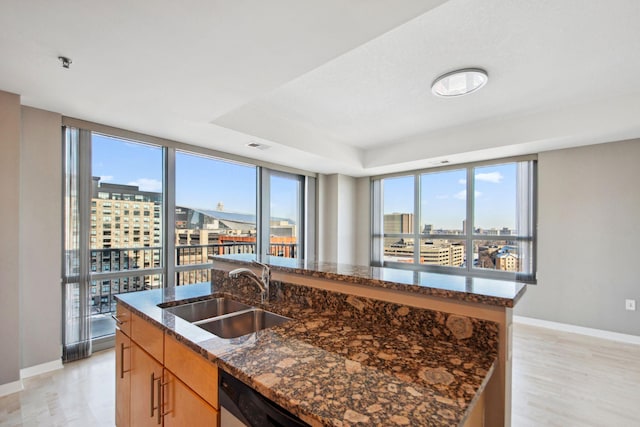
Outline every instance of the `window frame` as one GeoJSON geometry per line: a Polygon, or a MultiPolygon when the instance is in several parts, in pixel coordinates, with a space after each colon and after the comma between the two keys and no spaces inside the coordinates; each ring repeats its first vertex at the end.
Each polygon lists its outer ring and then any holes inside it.
{"type": "Polygon", "coordinates": [[[530,155],[422,169],[375,176],[371,177],[371,252],[370,257],[372,266],[409,270],[508,280],[515,280],[531,284],[536,284],[537,254],[537,155],[530,155]],[[523,162],[529,163],[527,171],[527,186],[525,190],[527,217],[526,216],[528,234],[510,235],[507,240],[504,235],[494,235],[476,234],[474,221],[475,207],[475,183],[474,170],[480,167],[493,166],[523,162]],[[421,178],[423,174],[438,173],[456,170],[466,170],[466,209],[465,213],[466,229],[460,234],[424,234],[420,228],[421,214],[421,178]],[[476,268],[473,261],[473,243],[478,240],[489,241],[498,241],[511,240],[530,245],[528,264],[532,271],[526,273],[476,268]],[[384,233],[384,179],[408,176],[413,178],[413,229],[413,233],[384,233]],[[423,238],[463,241],[465,245],[465,253],[466,263],[464,267],[446,266],[420,263],[420,246],[423,238]],[[385,238],[403,238],[414,239],[412,263],[385,260],[384,246],[385,238]]]}
{"type": "MultiPolygon", "coordinates": [[[[299,231],[300,239],[298,259],[315,257],[316,231],[315,219],[317,215],[316,199],[317,174],[307,171],[223,152],[108,126],[64,116],[62,123],[62,131],[70,127],[91,134],[95,133],[127,141],[159,147],[163,150],[163,199],[162,216],[164,221],[162,242],[163,252],[161,263],[162,265],[163,287],[178,286],[177,274],[186,271],[211,268],[212,263],[186,265],[176,266],[176,247],[174,235],[175,224],[176,166],[176,151],[202,156],[213,159],[255,167],[258,184],[256,195],[256,225],[259,237],[262,233],[260,229],[265,220],[262,208],[265,203],[268,212],[269,195],[268,188],[261,187],[267,177],[272,174],[294,177],[301,181],[299,200],[301,225],[299,231]]],[[[269,246],[269,240],[264,243],[258,239],[256,254],[262,254],[262,249],[269,246]]],[[[101,273],[110,276],[117,273],[101,273]]],[[[268,214],[265,222],[269,224],[268,214]]]]}

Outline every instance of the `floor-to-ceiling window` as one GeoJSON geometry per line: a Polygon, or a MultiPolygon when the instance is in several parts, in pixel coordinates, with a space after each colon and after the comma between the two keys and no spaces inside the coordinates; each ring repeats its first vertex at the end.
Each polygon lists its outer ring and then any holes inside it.
{"type": "Polygon", "coordinates": [[[236,253],[256,253],[257,223],[256,205],[257,183],[257,167],[181,151],[177,151],[175,159],[176,171],[175,214],[176,284],[180,285],[203,282],[210,280],[209,256],[236,253]]]}
{"type": "Polygon", "coordinates": [[[209,281],[210,255],[245,253],[291,257],[305,257],[305,224],[314,218],[315,180],[313,176],[281,172],[270,167],[221,158],[218,153],[208,154],[202,149],[191,151],[183,144],[143,137],[116,136],[67,126],[64,130],[65,164],[65,213],[64,270],[65,346],[70,360],[88,355],[96,343],[101,347],[109,344],[115,326],[111,314],[115,308],[115,294],[169,286],[185,285],[209,281]],[[311,190],[312,197],[305,196],[311,190]]]}
{"type": "Polygon", "coordinates": [[[89,231],[90,235],[90,292],[92,316],[91,338],[114,334],[113,320],[110,315],[115,310],[115,294],[161,287],[163,282],[162,268],[163,250],[162,212],[163,204],[163,151],[162,147],[130,141],[93,133],[91,140],[91,182],[89,231]]]}
{"type": "Polygon", "coordinates": [[[269,245],[267,255],[291,258],[298,258],[303,244],[302,238],[304,229],[302,196],[303,180],[298,176],[280,173],[271,173],[269,177],[269,201],[269,245]]]}

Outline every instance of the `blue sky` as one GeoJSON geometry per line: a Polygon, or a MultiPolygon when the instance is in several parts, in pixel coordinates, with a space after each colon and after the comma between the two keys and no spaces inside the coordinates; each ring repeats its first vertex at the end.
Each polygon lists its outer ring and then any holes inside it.
{"type": "MultiPolygon", "coordinates": [[[[225,212],[255,213],[256,205],[256,168],[224,161],[213,161],[209,158],[180,152],[176,153],[176,205],[207,209],[216,209],[218,203],[223,203],[225,212]]],[[[158,192],[162,191],[162,149],[154,146],[130,142],[93,133],[92,154],[92,175],[101,177],[101,182],[135,185],[142,190],[158,192]]],[[[275,176],[272,180],[272,216],[294,219],[296,199],[293,195],[296,183],[275,176]]]]}
{"type": "MultiPolygon", "coordinates": [[[[475,169],[475,205],[476,227],[490,228],[515,227],[516,165],[512,164],[488,166],[475,169]]],[[[421,228],[426,224],[432,224],[436,228],[462,230],[462,222],[466,215],[466,169],[441,172],[421,175],[421,215],[420,224],[421,228]]],[[[412,175],[384,179],[384,213],[413,212],[413,194],[414,180],[412,175]]]]}
{"type": "MultiPolygon", "coordinates": [[[[176,201],[178,205],[214,210],[219,202],[223,203],[225,210],[231,212],[254,213],[256,194],[256,168],[223,161],[213,161],[209,158],[178,152],[176,156],[176,201]]],[[[142,190],[160,192],[162,188],[162,150],[154,146],[128,142],[94,133],[92,149],[92,175],[101,177],[103,182],[136,185],[142,190]]],[[[515,163],[475,168],[476,190],[476,227],[490,228],[515,227],[515,207],[516,171],[515,163]]],[[[422,217],[419,224],[433,224],[436,228],[462,229],[462,220],[465,216],[466,170],[454,170],[445,172],[424,174],[421,181],[422,192],[421,201],[422,217]]],[[[384,213],[413,212],[413,176],[384,179],[384,213]]],[[[272,216],[295,219],[297,201],[295,195],[297,183],[276,176],[272,180],[272,216]]]]}

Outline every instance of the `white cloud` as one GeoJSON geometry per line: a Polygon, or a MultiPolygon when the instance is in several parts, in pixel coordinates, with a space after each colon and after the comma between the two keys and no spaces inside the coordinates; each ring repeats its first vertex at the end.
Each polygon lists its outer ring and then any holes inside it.
{"type": "MultiPolygon", "coordinates": [[[[453,197],[460,200],[465,200],[466,198],[466,190],[462,190],[454,194],[453,197]]],[[[478,198],[482,196],[482,192],[478,191],[475,191],[475,197],[478,198]]]]}
{"type": "Polygon", "coordinates": [[[458,180],[459,184],[466,185],[466,180],[467,179],[463,178],[458,180]]]}
{"type": "Polygon", "coordinates": [[[106,182],[107,181],[113,181],[114,177],[115,176],[108,175],[104,175],[106,176],[100,176],[100,181],[106,182]]]}
{"type": "Polygon", "coordinates": [[[128,183],[128,185],[138,186],[141,191],[158,192],[162,191],[162,182],[158,180],[154,179],[146,178],[140,178],[140,179],[128,183]]]}
{"type": "Polygon", "coordinates": [[[491,172],[487,173],[479,173],[475,175],[475,179],[481,181],[482,181],[499,184],[504,178],[504,176],[499,172],[491,172]]]}
{"type": "Polygon", "coordinates": [[[440,194],[442,195],[438,195],[437,194],[436,199],[444,200],[442,199],[448,199],[449,197],[449,196],[445,194],[440,194]]]}

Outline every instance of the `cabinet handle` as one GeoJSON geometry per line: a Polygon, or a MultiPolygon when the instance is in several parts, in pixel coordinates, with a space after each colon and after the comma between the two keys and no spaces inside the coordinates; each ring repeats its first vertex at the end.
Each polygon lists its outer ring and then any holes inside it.
{"type": "Polygon", "coordinates": [[[122,325],[126,322],[124,321],[123,321],[119,319],[118,319],[117,315],[111,314],[111,316],[115,321],[118,325],[122,325]]]}
{"type": "Polygon", "coordinates": [[[163,396],[162,382],[161,378],[158,378],[157,389],[158,402],[157,411],[157,423],[159,426],[162,422],[162,410],[163,396]]]}
{"type": "Polygon", "coordinates": [[[120,351],[120,361],[121,359],[120,368],[120,378],[123,379],[124,377],[124,373],[130,372],[130,370],[124,370],[124,351],[125,349],[129,349],[131,347],[125,347],[123,342],[122,344],[121,342],[120,351]]]}
{"type": "Polygon", "coordinates": [[[172,411],[168,410],[170,411],[165,411],[165,386],[169,386],[169,381],[167,381],[162,383],[161,392],[161,399],[162,419],[172,411]]]}
{"type": "Polygon", "coordinates": [[[156,378],[153,371],[150,377],[150,417],[153,418],[154,416],[154,412],[157,408],[157,424],[161,424],[161,420],[162,414],[161,407],[162,381],[162,377],[156,378]],[[155,382],[158,381],[157,388],[157,394],[155,391],[155,382]],[[156,406],[155,404],[156,396],[158,401],[156,406]]]}
{"type": "Polygon", "coordinates": [[[154,374],[152,371],[150,378],[150,417],[153,418],[154,412],[154,399],[155,401],[154,394],[154,384],[155,380],[154,378],[154,374]]]}

